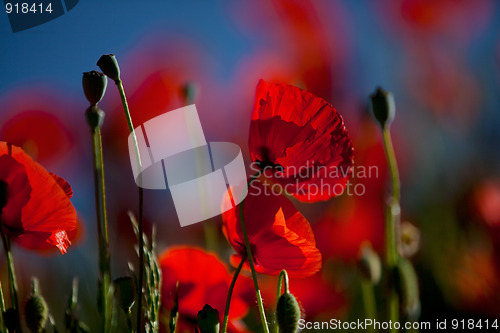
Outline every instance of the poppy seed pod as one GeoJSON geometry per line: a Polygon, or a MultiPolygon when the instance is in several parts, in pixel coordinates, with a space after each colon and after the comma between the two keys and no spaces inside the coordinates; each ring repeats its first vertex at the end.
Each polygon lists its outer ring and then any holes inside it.
{"type": "Polygon", "coordinates": [[[87,123],[92,130],[95,130],[101,127],[102,125],[105,114],[103,110],[98,107],[97,105],[93,105],[88,108],[85,113],[87,123]]]}
{"type": "Polygon", "coordinates": [[[27,326],[32,333],[37,333],[42,332],[45,326],[46,322],[48,318],[48,308],[46,303],[43,297],[39,294],[38,287],[38,280],[34,279],[33,282],[32,293],[26,301],[24,309],[24,313],[27,326]]]}
{"type": "Polygon", "coordinates": [[[103,73],[111,79],[115,81],[115,82],[120,80],[120,71],[118,63],[115,56],[112,54],[106,54],[101,56],[97,63],[97,66],[101,69],[103,73]]]}
{"type": "Polygon", "coordinates": [[[277,304],[276,315],[280,331],[284,333],[294,333],[298,331],[298,326],[301,315],[300,308],[298,303],[296,299],[291,293],[286,292],[280,296],[277,304]]]}
{"type": "Polygon", "coordinates": [[[107,84],[107,77],[103,73],[96,71],[91,71],[89,72],[84,72],[82,78],[82,84],[85,96],[91,105],[96,105],[103,97],[106,90],[107,84]]]}
{"type": "Polygon", "coordinates": [[[391,92],[385,90],[379,87],[370,97],[370,107],[373,114],[376,119],[380,124],[384,128],[390,124],[394,118],[395,114],[395,105],[394,98],[391,92]]]}
{"type": "Polygon", "coordinates": [[[210,306],[211,305],[206,304],[203,309],[199,311],[197,315],[198,321],[198,325],[201,333],[218,333],[220,324],[219,319],[219,312],[215,309],[210,306]]]}

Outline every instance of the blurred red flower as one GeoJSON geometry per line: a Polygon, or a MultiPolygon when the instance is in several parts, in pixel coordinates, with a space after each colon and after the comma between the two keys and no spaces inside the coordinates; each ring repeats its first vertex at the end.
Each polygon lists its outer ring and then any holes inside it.
{"type": "MultiPolygon", "coordinates": [[[[322,263],[321,254],[317,248],[314,236],[309,223],[287,198],[276,193],[266,193],[270,189],[257,180],[250,185],[248,194],[243,203],[244,218],[254,261],[256,272],[275,275],[285,268],[291,277],[303,277],[310,276],[320,270],[322,263]]],[[[239,206],[223,213],[223,232],[231,245],[237,253],[231,257],[232,264],[237,265],[246,254],[246,248],[239,218],[239,206]]]]}
{"type": "MultiPolygon", "coordinates": [[[[173,304],[177,281],[179,282],[178,293],[179,317],[178,328],[180,333],[184,330],[193,332],[197,322],[197,314],[206,303],[219,311],[220,321],[222,323],[227,295],[232,278],[226,265],[215,255],[194,247],[174,247],[164,252],[159,259],[162,272],[162,304],[166,308],[173,304]]],[[[246,315],[250,304],[253,300],[251,295],[253,295],[250,282],[247,278],[240,276],[237,281],[233,292],[229,314],[230,326],[230,331],[235,331],[235,327],[239,324],[238,320],[246,315]]]]}
{"type": "Polygon", "coordinates": [[[22,148],[31,157],[43,165],[57,166],[56,164],[66,165],[75,160],[75,147],[78,143],[78,131],[74,128],[70,130],[72,120],[69,111],[74,107],[74,103],[69,99],[61,96],[63,94],[41,87],[25,87],[15,91],[11,92],[0,100],[6,111],[2,118],[3,122],[0,126],[0,137],[5,141],[22,148]]]}
{"type": "Polygon", "coordinates": [[[35,249],[42,247],[45,242],[54,245],[64,254],[71,243],[66,232],[76,228],[76,212],[69,199],[72,195],[71,187],[66,181],[59,177],[46,171],[43,167],[31,159],[22,149],[0,141],[0,181],[6,184],[7,190],[6,204],[2,211],[1,222],[5,232],[15,241],[26,248],[35,249]]]}
{"type": "Polygon", "coordinates": [[[265,82],[261,80],[258,85],[253,115],[250,128],[249,147],[252,159],[270,180],[282,185],[286,191],[302,201],[313,202],[320,200],[325,200],[341,194],[352,171],[353,156],[354,152],[353,147],[342,118],[332,105],[308,92],[289,85],[265,82]]]}

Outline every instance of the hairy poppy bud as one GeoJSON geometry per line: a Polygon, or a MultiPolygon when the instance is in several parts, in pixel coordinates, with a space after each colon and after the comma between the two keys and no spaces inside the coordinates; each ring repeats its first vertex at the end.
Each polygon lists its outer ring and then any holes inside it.
{"type": "Polygon", "coordinates": [[[39,294],[38,285],[38,280],[33,279],[32,293],[26,301],[24,309],[24,313],[27,326],[31,332],[36,333],[42,332],[45,326],[46,322],[48,318],[48,308],[46,303],[43,297],[39,294]]]}
{"type": "Polygon", "coordinates": [[[372,112],[376,119],[381,125],[384,128],[391,123],[394,118],[395,114],[395,105],[394,98],[391,92],[386,91],[379,87],[370,97],[371,102],[370,104],[372,112]]]}
{"type": "Polygon", "coordinates": [[[82,78],[82,84],[85,96],[91,105],[97,104],[103,97],[106,90],[107,84],[107,77],[103,73],[96,71],[91,71],[89,72],[84,72],[82,78]]]}
{"type": "Polygon", "coordinates": [[[135,301],[136,289],[135,282],[132,277],[121,277],[114,280],[115,290],[115,294],[119,304],[126,313],[130,311],[135,301]]]}
{"type": "Polygon", "coordinates": [[[219,321],[219,312],[215,309],[210,306],[211,305],[206,304],[203,309],[199,311],[197,315],[198,321],[198,325],[201,333],[218,333],[220,324],[219,321]]]}
{"type": "Polygon", "coordinates": [[[375,286],[380,280],[382,271],[380,258],[376,252],[372,248],[370,245],[364,245],[361,249],[358,264],[360,270],[364,277],[368,280],[375,286]]]}
{"type": "Polygon", "coordinates": [[[93,105],[88,108],[85,113],[86,119],[88,124],[92,130],[96,130],[96,129],[101,127],[102,125],[105,114],[103,110],[98,107],[97,105],[93,105]]]}
{"type": "Polygon", "coordinates": [[[115,56],[112,54],[106,54],[101,56],[97,63],[97,66],[101,69],[103,73],[111,79],[115,81],[121,80],[120,79],[120,71],[118,63],[115,56]]]}
{"type": "Polygon", "coordinates": [[[6,206],[8,199],[8,184],[4,181],[0,180],[0,211],[6,206]]]}
{"type": "Polygon", "coordinates": [[[280,331],[284,333],[294,333],[298,331],[298,326],[301,315],[300,308],[298,303],[296,299],[291,293],[286,292],[280,296],[277,304],[276,315],[280,331]]]}

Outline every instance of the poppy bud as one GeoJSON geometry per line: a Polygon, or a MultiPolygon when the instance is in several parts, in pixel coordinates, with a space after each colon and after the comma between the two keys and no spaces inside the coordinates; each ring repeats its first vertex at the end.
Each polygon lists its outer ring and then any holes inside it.
{"type": "Polygon", "coordinates": [[[197,315],[198,321],[198,325],[201,333],[218,333],[220,324],[219,319],[219,312],[215,309],[210,306],[211,305],[206,304],[203,309],[199,311],[197,315]]]}
{"type": "Polygon", "coordinates": [[[85,96],[91,105],[97,104],[103,97],[106,90],[107,84],[107,77],[103,73],[96,71],[91,71],[89,72],[84,72],[82,79],[82,84],[85,96]]]}
{"type": "Polygon", "coordinates": [[[95,130],[101,127],[102,125],[105,114],[103,110],[98,107],[97,105],[93,105],[88,108],[85,113],[86,119],[88,124],[92,130],[95,130]]]}
{"type": "Polygon", "coordinates": [[[0,211],[5,207],[8,201],[8,184],[4,181],[0,180],[0,211]]]}
{"type": "Polygon", "coordinates": [[[132,277],[121,277],[114,280],[115,290],[115,295],[117,299],[119,304],[125,312],[130,312],[133,305],[135,301],[136,289],[135,282],[132,277]]]}
{"type": "Polygon", "coordinates": [[[363,276],[368,280],[375,286],[380,280],[382,271],[380,258],[376,252],[372,248],[370,245],[363,245],[361,249],[358,264],[358,266],[363,276]]]}
{"type": "Polygon", "coordinates": [[[420,311],[419,288],[417,275],[413,266],[410,261],[401,257],[395,271],[395,286],[401,300],[400,305],[403,313],[407,316],[412,319],[418,318],[420,311]]]}
{"type": "Polygon", "coordinates": [[[298,303],[296,299],[291,293],[286,292],[280,296],[277,304],[276,315],[280,331],[284,333],[293,333],[298,331],[298,326],[301,315],[300,308],[298,303]]]}
{"type": "Polygon", "coordinates": [[[45,326],[46,322],[48,318],[48,308],[46,303],[43,297],[39,294],[38,287],[38,280],[33,279],[32,293],[27,300],[25,304],[24,311],[25,318],[27,326],[31,332],[36,333],[42,332],[45,326]]]}
{"type": "Polygon", "coordinates": [[[391,123],[394,118],[395,114],[395,105],[394,98],[391,92],[386,91],[379,87],[370,97],[371,102],[370,105],[372,112],[376,119],[381,125],[384,128],[391,123]]]}
{"type": "Polygon", "coordinates": [[[185,104],[191,104],[194,102],[198,92],[198,88],[195,84],[191,82],[187,82],[181,87],[181,91],[180,92],[181,96],[185,102],[185,104]]]}
{"type": "Polygon", "coordinates": [[[115,56],[112,54],[106,54],[101,56],[97,63],[97,65],[102,71],[108,77],[116,82],[116,81],[120,80],[120,71],[118,63],[115,56]]]}

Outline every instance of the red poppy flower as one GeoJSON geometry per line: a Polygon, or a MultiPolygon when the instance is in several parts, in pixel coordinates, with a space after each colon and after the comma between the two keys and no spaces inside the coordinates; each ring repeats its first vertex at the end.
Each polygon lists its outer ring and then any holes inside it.
{"type": "MultiPolygon", "coordinates": [[[[245,200],[243,209],[246,227],[254,261],[256,271],[265,274],[278,274],[282,269],[286,269],[290,276],[301,277],[311,276],[321,268],[322,262],[321,254],[316,247],[314,236],[309,223],[287,198],[279,194],[270,192],[271,187],[263,185],[260,181],[254,181],[249,188],[249,192],[245,200]]],[[[239,206],[223,213],[223,232],[230,243],[237,253],[231,258],[231,262],[236,265],[240,262],[241,258],[246,256],[246,249],[239,219],[239,206]]]]}
{"type": "MultiPolygon", "coordinates": [[[[222,323],[227,295],[232,278],[227,267],[216,255],[208,253],[201,249],[190,247],[175,247],[164,252],[159,259],[162,272],[162,302],[164,307],[172,306],[177,282],[179,280],[178,294],[179,316],[179,331],[187,330],[193,333],[197,320],[197,314],[206,303],[219,311],[220,321],[222,323]]],[[[239,319],[245,316],[252,301],[252,291],[250,282],[247,278],[240,276],[237,281],[233,293],[229,315],[233,330],[239,319]]]]}
{"type": "Polygon", "coordinates": [[[302,201],[314,202],[320,200],[326,200],[341,193],[352,171],[351,167],[353,162],[353,147],[342,118],[332,105],[308,92],[295,87],[283,84],[272,84],[261,80],[258,85],[257,92],[250,130],[249,146],[252,159],[258,168],[263,169],[266,177],[282,185],[286,191],[302,201]]]}
{"type": "Polygon", "coordinates": [[[28,248],[38,248],[41,242],[46,242],[57,247],[62,253],[66,253],[67,248],[71,243],[68,238],[67,232],[76,228],[76,212],[69,199],[73,195],[70,185],[61,178],[46,171],[42,166],[35,162],[19,148],[0,141],[0,181],[6,184],[7,190],[6,204],[3,208],[1,218],[2,226],[11,239],[28,248]]]}

